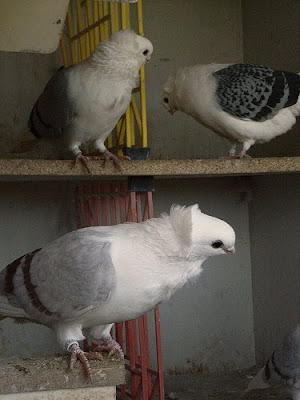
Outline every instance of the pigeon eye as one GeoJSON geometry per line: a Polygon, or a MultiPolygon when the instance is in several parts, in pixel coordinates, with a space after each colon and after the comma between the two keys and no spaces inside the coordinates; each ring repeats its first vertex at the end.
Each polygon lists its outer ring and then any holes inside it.
{"type": "Polygon", "coordinates": [[[163,101],[168,104],[169,102],[169,100],[166,96],[165,98],[164,96],[163,101]]]}
{"type": "Polygon", "coordinates": [[[149,52],[149,50],[147,49],[143,51],[143,54],[146,56],[149,52]]]}
{"type": "Polygon", "coordinates": [[[218,249],[216,248],[221,248],[219,247],[223,246],[223,242],[220,240],[216,240],[218,241],[214,241],[212,244],[212,247],[218,249]]]}

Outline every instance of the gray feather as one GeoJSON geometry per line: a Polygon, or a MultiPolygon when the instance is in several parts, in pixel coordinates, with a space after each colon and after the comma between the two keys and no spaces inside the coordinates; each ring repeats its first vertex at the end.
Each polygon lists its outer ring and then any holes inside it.
{"type": "Polygon", "coordinates": [[[60,68],[48,82],[43,92],[36,102],[31,112],[29,121],[28,122],[28,127],[36,137],[58,137],[63,136],[67,128],[72,121],[75,115],[75,103],[69,98],[68,89],[69,82],[68,80],[70,72],[73,67],[72,66],[68,68],[60,68]]]}
{"type": "MultiPolygon", "coordinates": [[[[13,293],[9,295],[2,285],[2,294],[6,294],[10,305],[23,308],[28,316],[41,323],[50,324],[57,321],[76,318],[84,314],[93,308],[102,304],[108,297],[116,282],[115,270],[111,259],[109,238],[106,234],[92,228],[86,228],[69,233],[46,246],[35,254],[30,263],[30,275],[31,291],[24,273],[24,267],[26,263],[26,255],[20,259],[19,265],[13,277],[13,293]]],[[[2,283],[8,272],[9,265],[0,274],[2,283]]]]}
{"type": "Polygon", "coordinates": [[[299,378],[300,380],[300,325],[294,331],[285,337],[280,347],[275,350],[270,358],[266,364],[265,369],[265,378],[267,382],[271,385],[275,385],[284,382],[291,386],[296,383],[299,378]]]}
{"type": "Polygon", "coordinates": [[[281,344],[273,353],[264,366],[249,383],[247,389],[244,391],[243,396],[251,390],[264,389],[271,386],[284,384],[285,386],[294,387],[295,395],[299,396],[300,382],[300,324],[293,331],[286,336],[281,344]]]}
{"type": "Polygon", "coordinates": [[[213,74],[218,81],[218,85],[216,94],[218,99],[219,104],[223,110],[236,117],[251,119],[257,121],[262,121],[268,119],[277,114],[277,112],[283,108],[288,107],[296,103],[300,92],[300,76],[291,72],[278,71],[260,65],[250,64],[234,64],[226,68],[217,71],[213,74]]]}

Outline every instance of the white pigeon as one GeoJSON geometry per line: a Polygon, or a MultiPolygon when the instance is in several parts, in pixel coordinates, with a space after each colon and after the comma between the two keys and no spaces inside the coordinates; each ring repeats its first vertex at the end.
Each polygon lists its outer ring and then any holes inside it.
{"type": "Polygon", "coordinates": [[[28,125],[33,134],[37,137],[63,137],[67,147],[74,155],[76,160],[80,160],[88,170],[87,159],[80,150],[80,146],[85,143],[91,143],[95,150],[99,152],[106,159],[112,159],[117,166],[120,164],[118,158],[106,149],[104,142],[130,104],[132,90],[138,86],[139,71],[141,66],[150,60],[153,50],[153,46],[149,40],[129,30],[123,30],[112,35],[110,39],[101,43],[87,59],[79,63],[66,68],[61,67],[49,81],[32,109],[28,125]]]}
{"type": "Polygon", "coordinates": [[[163,87],[162,101],[165,108],[172,114],[177,110],[184,112],[219,135],[228,139],[232,145],[228,155],[232,158],[236,157],[236,143],[242,143],[242,150],[237,157],[242,158],[253,144],[266,142],[288,131],[295,123],[300,113],[300,75],[290,72],[278,71],[260,65],[250,64],[209,64],[184,67],[178,71],[175,76],[170,76],[163,87]]]}
{"type": "Polygon", "coordinates": [[[248,392],[255,389],[264,389],[273,386],[283,384],[292,388],[293,395],[293,399],[300,400],[300,324],[293,331],[286,336],[281,344],[273,353],[265,365],[249,383],[248,388],[244,391],[244,395],[248,392]]]}
{"type": "Polygon", "coordinates": [[[92,376],[87,358],[92,357],[98,353],[84,353],[80,348],[78,341],[85,339],[82,330],[86,331],[89,338],[101,340],[112,349],[120,350],[120,346],[110,336],[111,323],[134,319],[145,313],[170,296],[190,279],[196,277],[202,270],[201,265],[210,256],[235,253],[235,233],[231,226],[219,219],[202,213],[196,205],[187,207],[173,206],[169,215],[163,215],[159,218],[154,218],[141,223],[129,223],[112,226],[83,228],[67,234],[42,248],[22,256],[7,266],[0,274],[0,319],[4,317],[20,318],[41,323],[53,329],[61,346],[72,353],[70,368],[78,358],[81,361],[88,376],[92,376]]]}

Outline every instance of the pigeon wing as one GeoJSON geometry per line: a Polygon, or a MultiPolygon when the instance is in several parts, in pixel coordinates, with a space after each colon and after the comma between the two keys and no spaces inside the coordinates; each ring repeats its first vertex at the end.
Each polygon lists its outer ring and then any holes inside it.
{"type": "Polygon", "coordinates": [[[220,69],[213,74],[217,81],[216,95],[219,104],[224,111],[236,117],[259,121],[263,121],[273,117],[283,108],[288,107],[296,103],[300,92],[300,76],[291,72],[277,71],[260,65],[250,64],[233,64],[226,68],[220,69]]]}
{"type": "Polygon", "coordinates": [[[68,89],[70,73],[73,67],[72,66],[68,68],[61,67],[48,82],[43,92],[38,99],[32,109],[28,123],[28,127],[36,137],[58,137],[62,136],[73,119],[75,115],[75,104],[70,98],[68,89]]]}
{"type": "MultiPolygon", "coordinates": [[[[108,236],[95,228],[86,228],[67,234],[41,249],[21,257],[2,271],[0,281],[0,290],[6,297],[12,308],[23,309],[31,319],[46,324],[51,324],[52,322],[79,318],[90,310],[103,304],[116,284],[116,276],[110,253],[110,242],[108,236]]],[[[0,315],[1,313],[1,299],[0,301],[0,315]]]]}

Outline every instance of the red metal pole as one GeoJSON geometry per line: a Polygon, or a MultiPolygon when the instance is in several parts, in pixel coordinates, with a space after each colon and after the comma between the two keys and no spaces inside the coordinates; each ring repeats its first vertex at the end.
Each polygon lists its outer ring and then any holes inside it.
{"type": "Polygon", "coordinates": [[[159,309],[160,308],[156,307],[154,313],[155,311],[155,327],[156,343],[157,363],[158,375],[159,391],[160,399],[162,400],[165,398],[164,395],[163,373],[162,352],[161,342],[160,323],[160,314],[159,309]]]}

